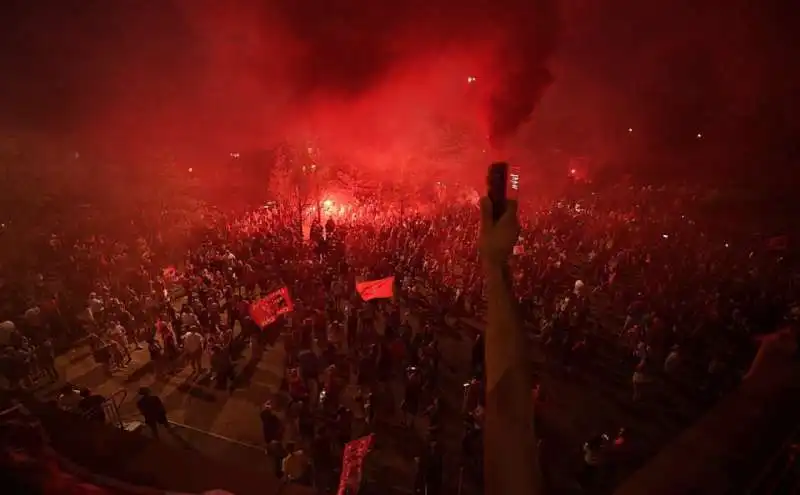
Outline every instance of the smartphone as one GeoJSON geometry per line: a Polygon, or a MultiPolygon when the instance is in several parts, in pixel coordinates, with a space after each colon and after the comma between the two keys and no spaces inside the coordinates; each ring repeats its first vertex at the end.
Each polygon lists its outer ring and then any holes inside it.
{"type": "Polygon", "coordinates": [[[489,169],[487,182],[488,184],[488,196],[492,202],[493,210],[493,218],[496,223],[506,210],[506,204],[508,199],[517,200],[519,196],[520,178],[519,168],[515,167],[510,167],[507,163],[499,162],[491,165],[489,169]]]}
{"type": "Polygon", "coordinates": [[[492,211],[493,221],[496,222],[502,217],[506,210],[507,202],[507,184],[509,176],[509,167],[507,163],[502,162],[498,162],[490,165],[487,178],[488,193],[487,195],[492,204],[492,211]]]}

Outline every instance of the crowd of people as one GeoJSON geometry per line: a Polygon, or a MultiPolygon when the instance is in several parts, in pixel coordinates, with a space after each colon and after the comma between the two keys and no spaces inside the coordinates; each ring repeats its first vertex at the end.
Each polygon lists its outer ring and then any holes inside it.
{"type": "MultiPolygon", "coordinates": [[[[334,486],[344,444],[393,422],[422,436],[415,456],[417,491],[438,494],[444,487],[442,424],[446,409],[440,384],[440,330],[461,317],[480,321],[485,307],[476,243],[479,215],[474,204],[445,205],[435,214],[343,215],[319,220],[311,213],[307,233],[298,227],[297,213],[277,206],[234,218],[213,215],[182,260],[168,260],[158,252],[166,248],[140,238],[131,245],[100,236],[76,240],[53,235],[42,259],[60,268],[55,277],[36,274],[23,292],[15,281],[5,279],[5,321],[0,326],[2,374],[11,387],[29,387],[37,380],[56,380],[55,351],[83,337],[109,376],[128,364],[132,349],[147,347],[155,375],[164,377],[187,365],[198,378],[209,374],[217,389],[233,389],[271,346],[282,345],[287,353],[282,399],[266,400],[261,415],[265,443],[279,473],[291,481],[326,488],[334,486]],[[249,315],[252,302],[285,286],[291,295],[294,310],[262,329],[249,315]],[[396,297],[363,302],[355,289],[358,282],[394,276],[396,297]],[[394,397],[395,383],[402,383],[402,397],[394,397]],[[346,396],[350,383],[358,386],[356,395],[346,396]],[[237,365],[249,347],[249,361],[237,365]]],[[[613,372],[598,364],[597,355],[610,355],[630,378],[630,402],[648,402],[661,390],[703,398],[709,402],[736,384],[753,355],[752,336],[772,330],[782,318],[791,317],[797,289],[795,265],[787,246],[771,247],[763,239],[722,237],[695,213],[691,192],[620,186],[605,190],[572,194],[541,209],[523,209],[522,232],[511,265],[522,321],[551,363],[568,375],[576,370],[601,375],[613,372]]],[[[483,353],[480,333],[475,340],[458,415],[464,420],[460,456],[464,465],[480,466],[481,449],[483,353]]],[[[585,443],[582,483],[596,483],[607,450],[625,439],[622,431],[614,440],[598,436],[585,443]]],[[[151,398],[141,412],[155,433],[159,424],[169,424],[151,398]]],[[[537,389],[531,392],[538,401],[549,392],[537,389]]],[[[103,413],[92,400],[93,418],[103,413]]],[[[84,389],[82,400],[93,395],[84,389]]]]}

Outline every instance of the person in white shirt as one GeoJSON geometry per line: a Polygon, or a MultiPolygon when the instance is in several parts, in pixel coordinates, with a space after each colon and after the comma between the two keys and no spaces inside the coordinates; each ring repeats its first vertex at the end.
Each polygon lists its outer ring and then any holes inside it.
{"type": "Polygon", "coordinates": [[[196,331],[196,327],[191,327],[189,331],[183,336],[185,353],[194,373],[199,373],[202,369],[202,361],[203,339],[202,335],[196,331]]]}
{"type": "Polygon", "coordinates": [[[128,341],[124,327],[117,321],[112,321],[110,330],[109,331],[109,337],[118,344],[120,351],[125,355],[126,361],[131,361],[132,357],[128,348],[128,341]]]}

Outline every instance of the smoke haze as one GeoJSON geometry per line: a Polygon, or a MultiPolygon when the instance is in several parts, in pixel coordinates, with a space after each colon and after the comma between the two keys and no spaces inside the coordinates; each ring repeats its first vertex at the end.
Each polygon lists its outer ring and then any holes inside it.
{"type": "Polygon", "coordinates": [[[432,152],[456,135],[477,151],[490,146],[597,156],[596,162],[666,150],[684,153],[697,147],[693,136],[702,131],[708,147],[747,143],[755,150],[783,148],[797,132],[797,73],[790,49],[798,34],[787,24],[793,12],[775,2],[749,3],[737,0],[721,10],[684,0],[662,5],[631,0],[495,0],[373,2],[349,0],[214,1],[210,0],[132,1],[71,0],[32,2],[9,0],[0,19],[0,52],[5,70],[0,86],[2,128],[18,133],[28,130],[91,146],[139,154],[163,147],[178,154],[226,157],[228,152],[268,147],[281,140],[306,141],[376,170],[396,170],[401,163],[434,154],[446,168],[458,165],[432,152]]]}

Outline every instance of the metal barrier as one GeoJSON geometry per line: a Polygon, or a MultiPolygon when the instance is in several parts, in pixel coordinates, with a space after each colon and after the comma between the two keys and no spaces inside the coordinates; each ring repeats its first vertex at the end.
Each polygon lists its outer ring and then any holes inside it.
{"type": "Polygon", "coordinates": [[[121,418],[120,412],[120,408],[126,399],[128,393],[126,389],[120,389],[110,395],[103,404],[103,410],[108,421],[119,429],[125,429],[125,426],[121,418]]]}
{"type": "MultiPolygon", "coordinates": [[[[104,416],[108,423],[122,430],[125,430],[125,425],[121,418],[120,412],[120,408],[127,397],[127,390],[123,389],[119,389],[108,397],[101,405],[104,416]]],[[[96,412],[92,410],[80,411],[81,416],[86,419],[92,419],[96,412]]]]}

